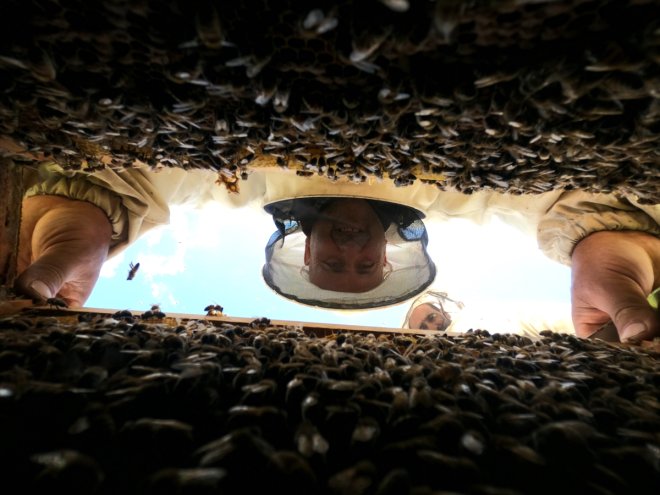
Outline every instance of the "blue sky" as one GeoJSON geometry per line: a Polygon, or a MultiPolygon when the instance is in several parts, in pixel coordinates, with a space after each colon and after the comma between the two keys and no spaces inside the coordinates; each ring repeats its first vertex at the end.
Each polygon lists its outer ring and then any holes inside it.
{"type": "MultiPolygon", "coordinates": [[[[204,308],[210,304],[220,304],[228,316],[372,326],[400,327],[410,302],[387,308],[362,311],[336,311],[309,307],[289,301],[273,292],[261,279],[265,243],[274,230],[272,220],[265,212],[247,208],[233,209],[231,216],[218,205],[212,203],[200,211],[182,207],[172,207],[170,225],[155,228],[131,246],[105,263],[93,293],[86,303],[87,307],[145,311],[153,304],[159,304],[164,312],[205,315],[204,308]],[[133,281],[126,280],[130,262],[141,264],[133,281]]],[[[546,258],[536,247],[536,240],[496,220],[482,227],[466,220],[454,219],[445,222],[426,226],[429,231],[429,251],[438,268],[438,275],[432,287],[465,302],[469,308],[486,315],[524,313],[551,319],[570,318],[570,269],[546,258]]]]}

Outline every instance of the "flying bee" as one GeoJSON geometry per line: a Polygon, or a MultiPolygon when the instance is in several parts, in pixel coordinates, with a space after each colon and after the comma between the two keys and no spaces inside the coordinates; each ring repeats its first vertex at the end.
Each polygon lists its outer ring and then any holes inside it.
{"type": "Polygon", "coordinates": [[[132,280],[136,274],[140,266],[139,262],[135,264],[131,263],[129,263],[129,270],[127,280],[132,280]]]}

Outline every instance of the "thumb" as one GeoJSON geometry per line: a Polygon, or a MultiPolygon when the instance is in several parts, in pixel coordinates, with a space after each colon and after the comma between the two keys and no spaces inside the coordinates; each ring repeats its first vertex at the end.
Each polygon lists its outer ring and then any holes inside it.
{"type": "Polygon", "coordinates": [[[25,228],[21,226],[21,239],[18,248],[23,252],[20,258],[24,264],[30,263],[17,278],[14,285],[17,293],[22,293],[39,301],[54,297],[62,298],[70,307],[82,306],[89,296],[99,275],[101,267],[107,256],[112,234],[112,227],[104,211],[91,203],[47,195],[28,198],[24,201],[24,208],[28,217],[33,219],[25,228]]]}
{"type": "Polygon", "coordinates": [[[654,291],[646,300],[637,305],[621,309],[615,316],[614,321],[619,333],[621,341],[626,342],[637,342],[643,340],[650,340],[660,334],[660,313],[657,308],[657,298],[660,293],[660,288],[654,291]]]}
{"type": "MultiPolygon", "coordinates": [[[[63,261],[72,257],[64,258],[58,255],[57,250],[53,252],[43,256],[30,265],[16,280],[14,285],[17,293],[23,293],[34,300],[44,303],[48,298],[61,297],[69,307],[82,307],[93,289],[99,270],[94,266],[88,268],[82,268],[74,263],[63,261]]],[[[99,269],[102,261],[98,263],[99,269]]]]}
{"type": "Polygon", "coordinates": [[[65,279],[60,269],[49,264],[38,260],[27,268],[21,275],[17,277],[14,283],[14,288],[17,292],[25,295],[37,301],[42,302],[57,295],[63,284],[65,279]]]}

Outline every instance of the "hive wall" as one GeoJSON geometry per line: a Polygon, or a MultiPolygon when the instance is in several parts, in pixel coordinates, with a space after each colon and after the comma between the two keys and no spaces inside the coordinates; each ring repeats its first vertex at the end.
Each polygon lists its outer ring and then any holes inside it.
{"type": "Polygon", "coordinates": [[[390,176],[401,186],[419,179],[468,192],[487,188],[514,193],[535,193],[561,188],[636,194],[645,202],[659,201],[658,169],[659,7],[657,1],[589,0],[456,2],[449,0],[417,2],[399,1],[236,2],[188,1],[10,1],[0,25],[0,132],[70,168],[125,167],[138,159],[151,165],[214,169],[239,179],[247,173],[254,158],[264,154],[275,156],[281,165],[303,168],[300,174],[346,175],[357,181],[370,174],[390,176]]]}

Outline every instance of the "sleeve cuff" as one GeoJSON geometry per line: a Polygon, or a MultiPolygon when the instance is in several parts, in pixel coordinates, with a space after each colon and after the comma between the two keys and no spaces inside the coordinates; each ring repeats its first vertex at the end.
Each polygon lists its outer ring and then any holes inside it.
{"type": "Polygon", "coordinates": [[[657,216],[650,214],[636,206],[627,199],[603,194],[586,196],[578,191],[564,194],[540,221],[538,227],[538,241],[540,249],[550,258],[566,265],[570,265],[572,253],[576,245],[583,239],[593,233],[601,231],[639,231],[660,237],[660,227],[657,216]]]}
{"type": "Polygon", "coordinates": [[[120,197],[107,189],[91,183],[83,174],[73,174],[70,176],[54,175],[29,188],[24,197],[43,195],[55,195],[64,197],[74,200],[86,201],[102,209],[108,217],[112,227],[112,246],[125,241],[127,236],[127,226],[128,216],[120,197]]]}

